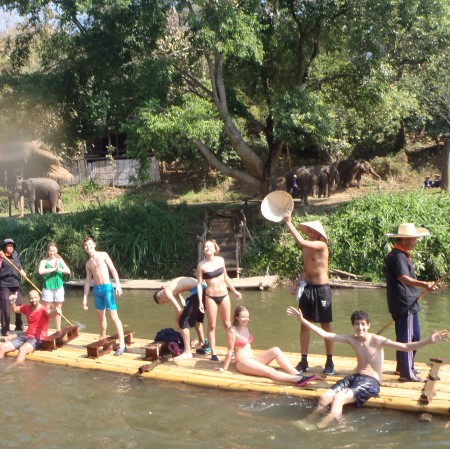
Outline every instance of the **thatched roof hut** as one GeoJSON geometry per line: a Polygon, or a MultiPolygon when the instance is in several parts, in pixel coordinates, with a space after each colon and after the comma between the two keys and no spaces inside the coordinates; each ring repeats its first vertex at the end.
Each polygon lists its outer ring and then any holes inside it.
{"type": "Polygon", "coordinates": [[[60,183],[68,183],[73,182],[73,176],[67,169],[63,167],[61,158],[50,151],[44,143],[37,141],[30,141],[26,142],[12,142],[0,144],[0,178],[2,186],[8,187],[14,184],[18,175],[24,178],[35,177],[48,177],[55,180],[60,183]]]}

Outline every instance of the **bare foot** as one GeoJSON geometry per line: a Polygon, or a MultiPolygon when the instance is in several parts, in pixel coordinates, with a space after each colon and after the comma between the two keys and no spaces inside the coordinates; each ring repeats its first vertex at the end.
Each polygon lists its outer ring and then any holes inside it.
{"type": "Polygon", "coordinates": [[[175,361],[191,359],[193,358],[192,353],[184,352],[182,354],[174,358],[175,361]]]}
{"type": "Polygon", "coordinates": [[[316,424],[315,424],[308,419],[303,419],[305,420],[298,420],[294,422],[294,426],[302,430],[307,431],[312,431],[317,429],[317,428],[316,424]]]}

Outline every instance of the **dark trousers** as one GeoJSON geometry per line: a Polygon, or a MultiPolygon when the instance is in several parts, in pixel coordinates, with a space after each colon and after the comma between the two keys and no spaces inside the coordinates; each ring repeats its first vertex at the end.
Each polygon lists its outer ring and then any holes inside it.
{"type": "MultiPolygon", "coordinates": [[[[15,304],[19,306],[23,304],[22,297],[19,287],[0,287],[0,302],[1,324],[1,332],[2,336],[6,336],[10,328],[10,307],[9,296],[14,293],[18,291],[18,296],[15,304]]],[[[21,313],[15,313],[15,326],[16,330],[23,330],[23,322],[21,313]]]]}
{"type": "MultiPolygon", "coordinates": [[[[409,313],[396,318],[395,323],[396,341],[404,343],[414,342],[420,340],[420,327],[417,313],[409,313]]],[[[400,351],[396,351],[397,369],[400,373],[400,377],[411,379],[417,378],[414,369],[414,361],[415,351],[410,351],[406,352],[400,351]]]]}

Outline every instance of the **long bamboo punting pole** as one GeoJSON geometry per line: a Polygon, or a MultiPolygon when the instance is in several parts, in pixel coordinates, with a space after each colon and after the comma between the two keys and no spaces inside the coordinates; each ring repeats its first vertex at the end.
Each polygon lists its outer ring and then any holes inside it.
{"type": "MultiPolygon", "coordinates": [[[[450,276],[450,272],[449,272],[437,280],[432,284],[432,287],[439,285],[441,283],[450,276]]],[[[377,335],[379,335],[385,330],[392,325],[395,321],[396,320],[392,319],[383,326],[377,333],[377,335]]],[[[424,290],[418,297],[414,303],[414,304],[424,297],[428,292],[428,290],[424,290]]]]}
{"type": "MultiPolygon", "coordinates": [[[[42,292],[26,275],[22,275],[22,273],[20,269],[7,257],[4,257],[4,259],[6,259],[32,286],[35,290],[39,292],[40,296],[42,293],[42,292]]],[[[61,315],[66,322],[71,326],[73,326],[73,325],[61,312],[61,315]]]]}

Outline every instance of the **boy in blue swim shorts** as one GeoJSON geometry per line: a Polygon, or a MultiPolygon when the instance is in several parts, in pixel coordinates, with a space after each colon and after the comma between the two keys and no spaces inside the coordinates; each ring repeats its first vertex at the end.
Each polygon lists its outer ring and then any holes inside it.
{"type": "Polygon", "coordinates": [[[305,319],[299,309],[290,306],[287,311],[288,315],[293,317],[321,337],[336,342],[349,344],[355,352],[357,360],[357,366],[354,374],[348,376],[333,385],[321,395],[316,409],[310,417],[305,420],[297,422],[298,426],[307,429],[324,428],[342,416],[343,406],[347,404],[354,403],[359,408],[370,398],[378,396],[380,389],[384,359],[384,346],[402,352],[413,351],[430,344],[446,341],[449,336],[448,330],[434,331],[428,339],[409,343],[394,342],[380,335],[369,333],[370,323],[370,316],[365,311],[356,311],[350,316],[355,334],[337,334],[328,332],[305,319]],[[330,412],[314,424],[314,418],[324,412],[330,405],[330,412]]]}
{"type": "Polygon", "coordinates": [[[88,310],[87,301],[92,279],[94,285],[93,289],[94,297],[94,301],[100,328],[100,339],[106,338],[106,330],[107,326],[106,313],[107,309],[116,327],[119,338],[119,348],[115,351],[114,355],[118,356],[123,354],[126,350],[123,327],[121,321],[118,316],[115,295],[120,296],[122,292],[120,281],[116,268],[107,253],[96,251],[96,243],[92,238],[88,237],[83,240],[83,246],[89,257],[89,259],[86,264],[86,277],[84,287],[83,305],[84,310],[88,310]],[[115,280],[115,291],[110,279],[110,272],[115,280]]]}

